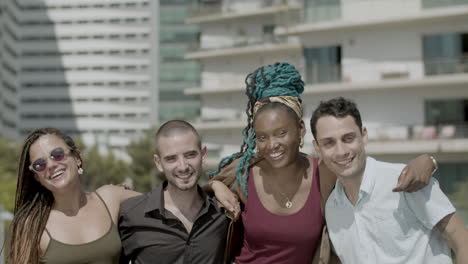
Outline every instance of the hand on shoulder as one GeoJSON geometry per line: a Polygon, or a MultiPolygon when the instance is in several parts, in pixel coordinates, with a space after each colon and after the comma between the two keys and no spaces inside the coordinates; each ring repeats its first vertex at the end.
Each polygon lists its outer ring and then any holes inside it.
{"type": "Polygon", "coordinates": [[[120,203],[127,199],[141,194],[141,193],[131,190],[127,187],[122,185],[118,185],[108,184],[109,185],[104,185],[97,189],[96,192],[103,197],[103,199],[112,201],[120,203]]]}

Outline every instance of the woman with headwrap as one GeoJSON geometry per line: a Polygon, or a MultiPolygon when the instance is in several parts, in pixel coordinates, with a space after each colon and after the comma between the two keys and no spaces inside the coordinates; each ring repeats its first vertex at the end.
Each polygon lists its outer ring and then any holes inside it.
{"type": "MultiPolygon", "coordinates": [[[[315,158],[300,152],[306,131],[304,123],[300,95],[304,89],[304,84],[299,73],[293,65],[286,63],[277,63],[273,65],[264,66],[249,74],[246,79],[246,93],[249,99],[246,112],[248,119],[247,127],[242,131],[243,141],[240,152],[225,158],[221,161],[217,171],[213,172],[210,185],[220,200],[225,203],[229,195],[226,186],[230,186],[242,202],[243,208],[241,216],[244,231],[240,249],[232,245],[234,263],[311,263],[313,259],[322,263],[328,263],[330,258],[324,218],[324,204],[336,181],[336,176],[315,158]]],[[[230,204],[226,208],[233,208],[230,204]]]]}

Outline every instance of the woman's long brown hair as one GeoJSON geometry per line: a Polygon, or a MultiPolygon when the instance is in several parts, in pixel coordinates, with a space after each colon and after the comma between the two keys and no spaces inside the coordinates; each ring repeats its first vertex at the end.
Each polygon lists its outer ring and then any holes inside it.
{"type": "Polygon", "coordinates": [[[41,128],[31,132],[25,140],[19,159],[17,187],[15,200],[14,217],[11,224],[9,242],[7,248],[7,263],[12,264],[39,264],[41,255],[40,246],[40,241],[48,219],[54,199],[52,193],[40,184],[35,178],[33,172],[29,170],[30,161],[29,157],[29,153],[31,145],[42,136],[50,134],[55,135],[64,140],[67,145],[73,154],[79,157],[79,152],[73,139],[58,129],[54,128],[41,128]]]}

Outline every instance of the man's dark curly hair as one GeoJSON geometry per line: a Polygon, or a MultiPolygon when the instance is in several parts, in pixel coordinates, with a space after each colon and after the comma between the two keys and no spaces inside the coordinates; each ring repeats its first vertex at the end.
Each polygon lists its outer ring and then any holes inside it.
{"type": "Polygon", "coordinates": [[[350,116],[354,118],[355,122],[362,132],[362,121],[361,116],[356,104],[352,101],[348,99],[341,97],[337,97],[326,101],[321,101],[318,107],[314,111],[311,118],[310,122],[311,130],[315,139],[317,139],[317,134],[316,125],[318,120],[322,117],[328,116],[332,116],[338,118],[344,118],[350,116]]]}

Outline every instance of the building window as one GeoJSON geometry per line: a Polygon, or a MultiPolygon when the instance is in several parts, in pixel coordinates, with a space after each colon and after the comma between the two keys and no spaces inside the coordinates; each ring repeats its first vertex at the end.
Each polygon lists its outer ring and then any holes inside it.
{"type": "Polygon", "coordinates": [[[136,102],[137,100],[137,98],[133,97],[126,97],[124,98],[125,102],[136,102]]]}
{"type": "Polygon", "coordinates": [[[428,75],[435,75],[457,73],[464,73],[468,72],[468,33],[459,34],[455,33],[449,33],[447,34],[440,34],[423,36],[423,55],[425,74],[428,75]]]}
{"type": "Polygon", "coordinates": [[[305,0],[304,15],[304,19],[306,23],[311,23],[323,21],[327,21],[339,19],[341,16],[341,5],[340,0],[305,0]]]}
{"type": "Polygon", "coordinates": [[[451,138],[455,137],[468,138],[468,99],[451,99],[447,100],[429,100],[425,102],[425,125],[428,127],[433,127],[436,137],[443,138],[451,138]]]}
{"type": "Polygon", "coordinates": [[[304,54],[306,70],[306,83],[311,84],[318,83],[339,82],[341,79],[341,46],[327,46],[329,47],[307,48],[304,49],[304,54]]]}
{"type": "Polygon", "coordinates": [[[423,0],[422,0],[421,3],[422,8],[431,8],[448,7],[452,6],[468,4],[466,0],[423,0]]]}
{"type": "Polygon", "coordinates": [[[263,30],[263,41],[268,43],[275,42],[276,42],[276,38],[274,32],[276,25],[272,24],[268,24],[270,25],[263,25],[262,32],[263,30]]]}

